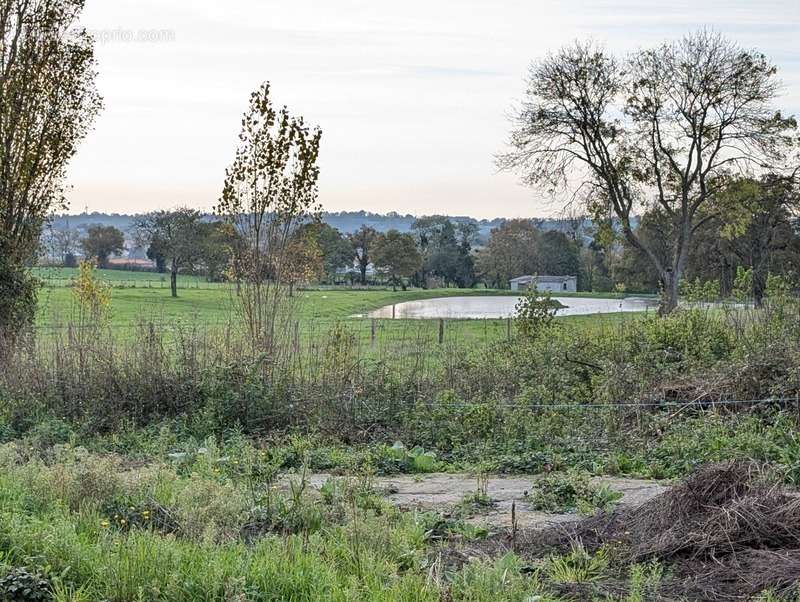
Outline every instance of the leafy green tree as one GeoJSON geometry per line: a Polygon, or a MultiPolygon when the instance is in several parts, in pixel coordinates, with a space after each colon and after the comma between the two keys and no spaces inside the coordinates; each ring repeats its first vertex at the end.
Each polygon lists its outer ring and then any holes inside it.
{"type": "MultiPolygon", "coordinates": [[[[796,216],[800,208],[800,195],[795,178],[766,173],[760,180],[744,178],[730,184],[725,192],[709,205],[709,217],[694,234],[694,247],[688,258],[685,274],[685,281],[718,281],[721,295],[730,296],[737,285],[741,295],[742,282],[741,273],[748,274],[749,295],[758,306],[762,303],[770,273],[795,280],[800,270],[800,238],[796,229],[796,216]]],[[[625,244],[614,274],[632,290],[655,290],[658,285],[657,273],[645,254],[639,249],[625,244]]],[[[672,223],[662,212],[654,211],[642,216],[638,235],[647,239],[651,247],[662,256],[668,257],[672,223]]]]}
{"type": "MultiPolygon", "coordinates": [[[[613,262],[612,269],[614,282],[624,285],[626,290],[653,293],[658,292],[660,284],[658,274],[647,253],[624,238],[619,245],[619,252],[613,262]]],[[[673,235],[672,230],[672,223],[664,213],[655,209],[641,216],[637,228],[637,236],[650,248],[652,253],[667,262],[670,254],[670,241],[673,235]]]]}
{"type": "Polygon", "coordinates": [[[718,208],[697,234],[698,250],[690,256],[687,273],[692,277],[704,280],[719,279],[724,293],[731,293],[740,266],[749,271],[750,296],[759,307],[767,291],[767,283],[770,274],[796,279],[800,265],[800,238],[796,229],[797,215],[800,210],[800,189],[795,175],[788,177],[772,173],[763,175],[759,180],[748,178],[739,179],[717,203],[723,207],[718,208]]]}
{"type": "Polygon", "coordinates": [[[376,267],[387,274],[394,290],[399,283],[405,291],[406,286],[404,279],[412,276],[422,267],[422,258],[413,237],[393,229],[383,235],[379,235],[374,244],[373,262],[376,267]]]}
{"type": "Polygon", "coordinates": [[[800,265],[798,233],[795,228],[797,215],[800,210],[800,188],[794,173],[791,178],[773,174],[767,174],[758,181],[742,180],[740,192],[732,195],[741,217],[737,220],[728,219],[721,229],[721,237],[729,241],[731,250],[743,264],[752,270],[751,294],[756,306],[761,306],[767,291],[768,278],[771,272],[786,274],[793,272],[796,279],[796,271],[800,265]]]}
{"type": "Polygon", "coordinates": [[[625,242],[644,253],[657,274],[662,294],[661,313],[671,312],[677,305],[679,283],[683,276],[696,232],[712,213],[708,209],[741,172],[767,165],[781,167],[791,147],[796,121],[784,117],[772,106],[779,90],[775,66],[761,53],[740,46],[715,33],[700,30],[677,41],[638,51],[621,61],[593,43],[575,43],[533,64],[528,77],[527,98],[514,118],[510,152],[498,158],[500,167],[521,172],[528,184],[552,190],[567,188],[584,195],[589,212],[597,222],[616,216],[625,242]],[[670,221],[669,254],[664,259],[636,229],[635,217],[657,209],[670,221]]]}
{"type": "Polygon", "coordinates": [[[355,255],[355,260],[357,261],[360,273],[360,279],[362,286],[367,284],[366,272],[371,261],[371,249],[378,236],[378,232],[374,229],[366,225],[362,225],[358,230],[349,236],[349,239],[355,255]]]}
{"type": "Polygon", "coordinates": [[[530,220],[517,219],[506,221],[500,226],[491,230],[487,245],[477,254],[476,267],[479,274],[495,288],[508,288],[509,280],[519,276],[540,273],[540,266],[538,254],[538,245],[541,234],[530,220]]]}
{"type": "Polygon", "coordinates": [[[169,267],[171,292],[172,297],[177,297],[177,277],[180,269],[190,269],[201,259],[204,232],[200,225],[202,216],[199,211],[188,208],[179,208],[174,210],[152,212],[137,219],[134,225],[139,243],[148,246],[148,255],[161,259],[169,267]]]}
{"type": "Polygon", "coordinates": [[[415,284],[423,288],[427,287],[428,274],[431,263],[431,256],[437,252],[437,247],[443,231],[448,223],[452,226],[447,217],[438,215],[420,217],[412,224],[411,229],[422,258],[422,263],[418,274],[415,275],[415,284]]]}
{"type": "Polygon", "coordinates": [[[206,221],[198,223],[198,233],[199,251],[198,262],[208,281],[213,282],[223,281],[227,278],[235,250],[241,243],[241,239],[235,229],[229,223],[216,221],[212,222],[206,221]]]}
{"type": "Polygon", "coordinates": [[[102,104],[95,86],[95,63],[92,37],[77,24],[84,5],[83,0],[0,0],[0,154],[0,330],[11,333],[31,323],[34,315],[37,282],[24,267],[34,260],[43,223],[50,211],[64,207],[64,178],[69,161],[89,129],[102,104]]]}
{"type": "Polygon", "coordinates": [[[124,244],[125,240],[123,233],[114,226],[98,225],[94,225],[88,228],[86,237],[81,242],[81,247],[86,257],[96,259],[99,267],[103,268],[108,266],[108,261],[111,256],[122,253],[125,248],[124,244]]]}
{"type": "Polygon", "coordinates": [[[541,274],[562,276],[567,275],[577,276],[580,271],[580,259],[579,246],[575,241],[571,240],[562,232],[552,230],[543,233],[538,239],[538,261],[541,274]]]}
{"type": "Polygon", "coordinates": [[[418,218],[412,226],[423,260],[423,265],[417,277],[417,284],[423,287],[427,285],[427,276],[433,276],[442,280],[445,286],[471,287],[474,283],[474,262],[471,252],[471,246],[476,237],[477,227],[474,223],[464,222],[457,225],[443,215],[418,218]]]}
{"type": "Polygon", "coordinates": [[[166,272],[167,268],[167,258],[162,254],[158,244],[150,244],[146,250],[146,257],[155,263],[157,273],[162,274],[166,272]]]}
{"type": "Polygon", "coordinates": [[[613,290],[613,282],[610,274],[608,258],[609,254],[607,250],[595,241],[593,241],[588,245],[580,248],[580,255],[581,269],[580,271],[583,290],[599,292],[609,292],[613,290]]]}
{"type": "Polygon", "coordinates": [[[335,283],[337,274],[340,269],[352,266],[354,251],[352,243],[337,229],[327,224],[315,222],[301,226],[302,230],[307,230],[310,236],[313,237],[322,255],[322,272],[330,283],[335,283]]]}
{"type": "Polygon", "coordinates": [[[324,272],[324,258],[316,232],[312,229],[300,228],[294,232],[287,246],[285,265],[282,271],[282,281],[289,286],[289,295],[292,296],[296,285],[318,281],[324,272]]]}

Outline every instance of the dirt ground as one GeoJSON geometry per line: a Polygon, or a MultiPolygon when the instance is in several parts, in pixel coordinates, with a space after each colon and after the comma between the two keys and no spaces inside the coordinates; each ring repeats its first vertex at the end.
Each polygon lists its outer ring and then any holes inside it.
{"type": "MultiPolygon", "coordinates": [[[[478,487],[476,476],[466,474],[455,474],[437,473],[422,475],[396,475],[389,477],[376,477],[373,482],[376,489],[385,493],[385,497],[400,507],[446,510],[458,504],[466,494],[476,491],[478,487]]],[[[516,502],[517,523],[520,528],[543,527],[555,524],[574,521],[577,517],[576,513],[553,514],[532,510],[526,499],[526,493],[536,477],[516,476],[492,476],[488,483],[488,495],[495,503],[492,507],[472,518],[473,522],[485,524],[497,528],[510,527],[512,503],[516,502]]],[[[617,477],[599,477],[594,479],[594,483],[607,485],[624,495],[617,505],[624,507],[636,507],[668,489],[667,485],[654,481],[617,477]]],[[[320,487],[333,475],[320,473],[309,476],[309,483],[316,488],[320,487]]]]}

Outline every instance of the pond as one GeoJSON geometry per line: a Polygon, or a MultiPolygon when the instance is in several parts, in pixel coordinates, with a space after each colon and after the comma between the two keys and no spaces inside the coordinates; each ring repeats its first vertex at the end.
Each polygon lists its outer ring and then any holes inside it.
{"type": "MultiPolygon", "coordinates": [[[[366,317],[379,318],[416,319],[436,319],[440,318],[459,319],[494,319],[512,317],[515,312],[515,306],[521,297],[511,296],[478,296],[446,297],[404,302],[393,305],[389,305],[368,313],[366,317]]],[[[623,299],[586,298],[578,297],[551,297],[565,307],[557,310],[558,316],[585,315],[624,312],[639,312],[658,308],[658,300],[654,298],[638,297],[627,297],[623,299]]]]}

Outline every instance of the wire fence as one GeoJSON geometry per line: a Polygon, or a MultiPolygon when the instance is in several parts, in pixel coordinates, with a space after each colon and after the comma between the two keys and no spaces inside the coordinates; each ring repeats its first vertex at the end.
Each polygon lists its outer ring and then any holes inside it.
{"type": "MultiPolygon", "coordinates": [[[[333,336],[349,336],[360,346],[367,350],[396,348],[408,352],[422,353],[433,349],[474,344],[487,344],[513,340],[516,330],[513,319],[469,319],[396,320],[388,318],[320,318],[311,316],[293,321],[286,336],[293,340],[296,351],[314,344],[322,345],[333,336]]],[[[142,335],[152,336],[157,333],[168,339],[191,331],[218,334],[242,332],[243,324],[232,317],[227,320],[199,321],[184,317],[166,317],[155,320],[142,320],[133,322],[113,323],[105,327],[106,332],[120,339],[130,339],[142,335]]],[[[98,331],[95,324],[81,324],[63,323],[39,324],[33,327],[35,333],[44,337],[66,335],[83,331],[98,331]]]]}
{"type": "MultiPolygon", "coordinates": [[[[797,405],[800,409],[800,395],[788,396],[780,396],[752,399],[714,399],[698,398],[682,400],[670,400],[664,399],[656,401],[638,402],[621,402],[617,403],[595,402],[579,404],[547,403],[522,403],[515,401],[497,403],[504,408],[515,409],[546,410],[568,410],[581,411],[604,410],[646,409],[659,408],[663,409],[682,408],[692,406],[712,407],[717,406],[768,405],[786,406],[797,405]]],[[[486,403],[470,402],[449,403],[445,402],[427,402],[429,407],[458,408],[485,407],[486,403]]]]}
{"type": "MultiPolygon", "coordinates": [[[[153,279],[135,278],[127,279],[115,278],[102,280],[110,287],[116,289],[170,289],[171,285],[169,278],[166,277],[162,279],[153,279]]],[[[203,280],[204,279],[181,279],[178,285],[178,290],[218,290],[231,288],[231,284],[227,282],[212,282],[203,280]]],[[[66,278],[44,277],[41,280],[45,288],[69,288],[74,286],[75,282],[75,278],[66,278]]]]}

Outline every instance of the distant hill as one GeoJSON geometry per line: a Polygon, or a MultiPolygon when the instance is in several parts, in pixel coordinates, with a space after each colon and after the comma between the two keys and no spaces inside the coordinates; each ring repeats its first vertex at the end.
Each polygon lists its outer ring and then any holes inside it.
{"type": "MultiPolygon", "coordinates": [[[[347,212],[326,212],[321,215],[323,221],[344,233],[353,233],[363,225],[368,225],[381,233],[392,229],[407,233],[411,228],[417,216],[392,212],[385,214],[379,214],[362,211],[351,211],[347,212]]],[[[112,225],[125,232],[129,232],[138,214],[108,214],[95,212],[72,215],[59,215],[52,219],[52,226],[56,229],[73,228],[83,231],[95,224],[112,225]]],[[[506,218],[477,219],[466,216],[445,216],[455,223],[469,222],[477,224],[481,238],[486,239],[492,229],[500,226],[505,222],[506,218]]],[[[567,220],[554,218],[532,218],[534,222],[543,230],[557,230],[566,232],[573,227],[567,220]]],[[[590,225],[588,220],[582,226],[590,225]]]]}

